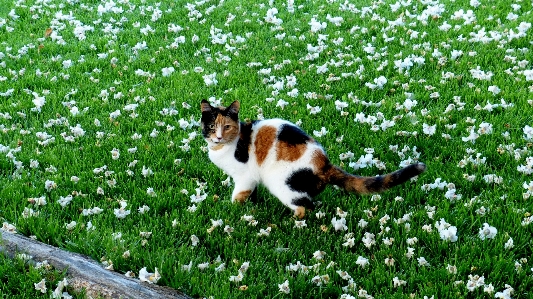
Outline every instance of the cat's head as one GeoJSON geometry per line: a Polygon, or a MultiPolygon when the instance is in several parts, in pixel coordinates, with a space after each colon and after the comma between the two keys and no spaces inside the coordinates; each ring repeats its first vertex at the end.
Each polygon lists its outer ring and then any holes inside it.
{"type": "Polygon", "coordinates": [[[205,100],[202,100],[201,105],[202,116],[201,121],[202,134],[208,143],[219,144],[223,144],[232,142],[237,138],[239,138],[240,124],[238,116],[240,105],[239,101],[234,101],[229,107],[212,107],[209,102],[205,100]]]}

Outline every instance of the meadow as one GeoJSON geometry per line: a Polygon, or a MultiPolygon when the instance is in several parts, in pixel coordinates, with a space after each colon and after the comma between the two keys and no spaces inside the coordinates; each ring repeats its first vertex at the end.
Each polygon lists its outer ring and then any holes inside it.
{"type": "MultiPolygon", "coordinates": [[[[533,73],[532,2],[520,0],[421,1],[334,1],[239,1],[67,0],[20,0],[0,4],[0,222],[5,232],[22,234],[54,246],[91,256],[106,268],[143,281],[176,288],[195,298],[531,298],[533,286],[533,73]],[[201,99],[226,106],[235,100],[241,101],[241,121],[279,117],[294,122],[323,145],[333,163],[360,175],[384,174],[417,161],[427,164],[427,171],[414,180],[380,195],[361,196],[330,187],[315,199],[320,204],[301,221],[264,189],[259,189],[257,202],[231,203],[232,180],[209,161],[199,126],[201,99]]],[[[22,256],[14,260],[0,258],[0,292],[7,298],[66,298],[77,296],[63,279],[64,273],[27,264],[22,256]]]]}

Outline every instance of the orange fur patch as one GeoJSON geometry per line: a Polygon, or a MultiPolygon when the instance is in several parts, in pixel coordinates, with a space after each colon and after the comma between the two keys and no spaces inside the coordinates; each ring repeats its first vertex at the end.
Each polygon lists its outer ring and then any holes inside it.
{"type": "Polygon", "coordinates": [[[255,153],[258,165],[261,165],[267,157],[268,153],[274,142],[276,137],[276,128],[271,126],[262,126],[258,131],[256,135],[254,143],[255,149],[255,153]]]}
{"type": "Polygon", "coordinates": [[[300,206],[299,206],[295,209],[294,216],[300,219],[302,219],[305,215],[305,208],[300,206]]]}
{"type": "Polygon", "coordinates": [[[244,203],[248,197],[249,197],[252,192],[251,190],[245,190],[247,191],[242,191],[238,193],[235,197],[235,200],[239,202],[240,203],[244,203]]]}
{"type": "Polygon", "coordinates": [[[217,144],[212,147],[210,147],[210,149],[215,151],[219,150],[223,148],[224,144],[217,144]]]}
{"type": "Polygon", "coordinates": [[[388,174],[383,176],[383,187],[385,188],[389,188],[389,186],[394,184],[394,180],[392,175],[390,174],[388,174]]]}
{"type": "Polygon", "coordinates": [[[304,154],[306,149],[307,149],[307,144],[300,144],[292,145],[284,141],[278,141],[277,146],[277,160],[279,161],[283,160],[292,162],[297,160],[304,154]]]}
{"type": "Polygon", "coordinates": [[[331,168],[331,165],[328,158],[323,151],[319,150],[315,150],[313,153],[312,157],[311,162],[314,167],[313,172],[318,176],[322,183],[322,184],[326,184],[331,181],[330,180],[330,172],[326,168],[329,164],[331,168]]]}
{"type": "Polygon", "coordinates": [[[360,194],[365,194],[369,193],[365,183],[365,178],[359,177],[349,177],[347,181],[348,186],[347,190],[351,192],[356,192],[360,194]]]}
{"type": "Polygon", "coordinates": [[[319,150],[315,150],[313,153],[311,163],[314,165],[315,169],[314,169],[316,173],[320,173],[325,166],[329,164],[329,160],[323,151],[319,150]]]}
{"type": "Polygon", "coordinates": [[[222,136],[225,141],[225,143],[229,142],[233,140],[239,136],[239,130],[240,124],[237,122],[228,117],[225,117],[220,114],[218,114],[214,122],[215,128],[214,132],[211,133],[211,138],[216,137],[217,132],[220,128],[222,132],[222,136]],[[230,127],[229,129],[225,129],[226,124],[227,125],[231,126],[230,127]]]}
{"type": "Polygon", "coordinates": [[[332,166],[325,175],[326,179],[325,180],[330,183],[335,184],[349,192],[355,192],[361,194],[369,193],[365,184],[365,177],[352,176],[336,166],[332,166]]]}

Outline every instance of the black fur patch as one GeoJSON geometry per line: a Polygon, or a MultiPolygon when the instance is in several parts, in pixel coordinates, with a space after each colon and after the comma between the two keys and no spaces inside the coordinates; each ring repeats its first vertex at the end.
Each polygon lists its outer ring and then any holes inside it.
{"type": "Polygon", "coordinates": [[[249,199],[249,201],[253,203],[257,203],[259,202],[258,199],[258,193],[257,188],[255,188],[250,195],[248,199],[249,199]]]}
{"type": "Polygon", "coordinates": [[[412,164],[405,167],[390,174],[391,177],[386,187],[389,188],[396,186],[405,182],[406,182],[413,177],[418,175],[425,171],[426,167],[425,164],[421,163],[415,163],[417,164],[412,164]]]}
{"type": "Polygon", "coordinates": [[[306,133],[296,126],[288,124],[284,124],[283,126],[282,124],[280,131],[278,135],[278,139],[279,141],[283,141],[291,145],[303,144],[307,142],[310,138],[306,133]]]}
{"type": "Polygon", "coordinates": [[[215,107],[211,107],[213,108],[209,111],[202,112],[201,122],[202,126],[202,134],[204,138],[208,138],[209,137],[211,132],[209,128],[210,125],[214,124],[214,123],[216,119],[217,115],[221,113],[220,109],[215,107]]]}
{"type": "Polygon", "coordinates": [[[383,187],[387,188],[384,185],[384,180],[382,176],[378,176],[367,179],[365,182],[365,186],[369,192],[374,193],[379,192],[385,188],[383,187]]]}
{"type": "Polygon", "coordinates": [[[313,197],[317,195],[324,189],[325,185],[323,181],[316,175],[313,172],[310,168],[304,168],[294,172],[287,178],[286,183],[291,190],[298,192],[306,193],[310,196],[313,197]]]}
{"type": "Polygon", "coordinates": [[[234,155],[235,159],[240,162],[245,163],[249,160],[249,147],[250,147],[252,127],[253,123],[249,122],[249,123],[240,122],[240,135],[234,155]]]}
{"type": "Polygon", "coordinates": [[[226,107],[226,109],[222,111],[221,112],[222,115],[231,119],[235,121],[238,121],[238,112],[236,113],[230,108],[232,107],[226,107]]]}
{"type": "Polygon", "coordinates": [[[315,206],[311,199],[308,197],[299,197],[301,198],[293,199],[291,203],[297,206],[301,206],[305,208],[305,209],[314,210],[315,206]]]}

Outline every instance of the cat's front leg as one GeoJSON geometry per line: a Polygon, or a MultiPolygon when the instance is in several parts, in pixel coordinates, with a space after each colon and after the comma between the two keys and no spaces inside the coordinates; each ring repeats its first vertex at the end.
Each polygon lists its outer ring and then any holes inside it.
{"type": "Polygon", "coordinates": [[[241,177],[239,178],[234,178],[235,186],[235,187],[232,194],[232,202],[235,202],[244,203],[248,197],[252,194],[255,189],[257,185],[256,181],[250,179],[250,178],[241,177]]]}

